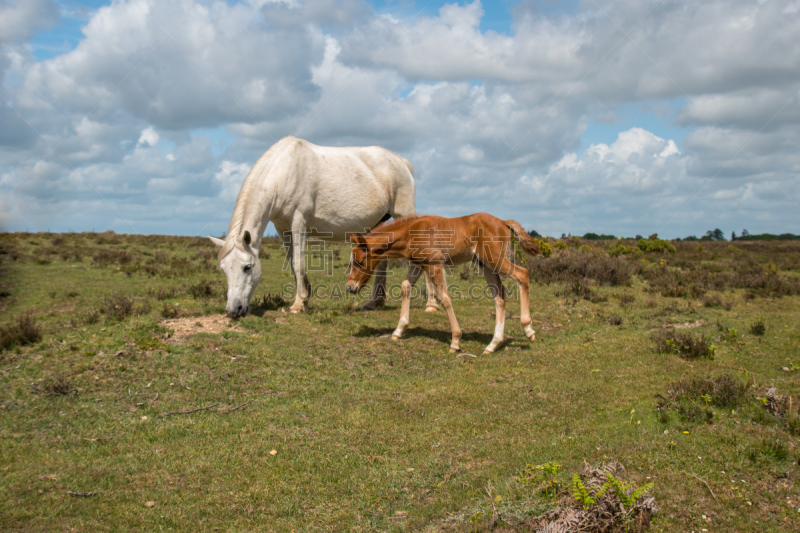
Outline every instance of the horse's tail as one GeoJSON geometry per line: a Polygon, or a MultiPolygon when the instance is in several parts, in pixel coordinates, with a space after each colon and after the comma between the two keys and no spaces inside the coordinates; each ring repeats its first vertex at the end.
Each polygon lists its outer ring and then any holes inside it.
{"type": "Polygon", "coordinates": [[[512,230],[516,236],[523,251],[530,256],[542,255],[542,251],[539,245],[522,227],[519,223],[513,220],[508,220],[503,223],[512,230]]]}
{"type": "Polygon", "coordinates": [[[407,160],[403,158],[403,160],[408,169],[413,177],[414,173],[414,169],[412,164],[407,160]]]}

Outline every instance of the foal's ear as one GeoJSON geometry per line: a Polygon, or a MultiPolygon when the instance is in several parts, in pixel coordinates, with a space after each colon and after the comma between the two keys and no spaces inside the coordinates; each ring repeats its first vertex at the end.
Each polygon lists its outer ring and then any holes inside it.
{"type": "Polygon", "coordinates": [[[225,240],[224,240],[210,236],[208,236],[208,239],[210,239],[212,243],[221,248],[224,246],[225,242],[225,240]]]}
{"type": "Polygon", "coordinates": [[[355,233],[349,232],[348,234],[349,240],[351,244],[358,244],[360,241],[360,235],[355,233]]]}
{"type": "Polygon", "coordinates": [[[243,237],[243,243],[247,246],[249,246],[251,243],[251,236],[249,231],[245,231],[243,237]]]}

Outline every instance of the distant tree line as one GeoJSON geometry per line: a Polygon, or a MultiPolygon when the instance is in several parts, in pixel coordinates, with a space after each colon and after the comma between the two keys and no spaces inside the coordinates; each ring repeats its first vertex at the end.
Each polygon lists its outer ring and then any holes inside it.
{"type": "MultiPolygon", "coordinates": [[[[739,240],[744,241],[775,240],[800,240],[800,235],[796,235],[789,233],[785,233],[777,235],[768,233],[760,234],[750,234],[747,229],[743,229],[739,237],[734,230],[731,235],[731,241],[739,240]]],[[[678,238],[677,241],[727,241],[725,235],[721,229],[717,228],[716,229],[707,231],[703,237],[689,236],[682,239],[678,238]]],[[[618,237],[608,234],[598,234],[593,232],[589,232],[580,237],[585,240],[614,240],[618,237]]],[[[527,232],[534,238],[540,238],[543,236],[537,231],[532,229],[527,232]]],[[[564,239],[568,238],[572,235],[562,233],[561,238],[564,239]]],[[[644,237],[637,235],[633,239],[638,241],[644,237]]]]}

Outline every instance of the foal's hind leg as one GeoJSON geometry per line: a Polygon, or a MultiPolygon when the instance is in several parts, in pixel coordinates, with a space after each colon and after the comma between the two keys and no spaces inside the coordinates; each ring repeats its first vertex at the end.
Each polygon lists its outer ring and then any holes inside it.
{"type": "Polygon", "coordinates": [[[503,343],[504,339],[505,305],[506,296],[505,289],[499,275],[487,267],[483,267],[483,272],[488,285],[494,298],[496,306],[496,324],[493,338],[491,342],[484,351],[484,354],[494,352],[503,343]]]}
{"type": "Polygon", "coordinates": [[[396,329],[392,335],[392,340],[399,340],[410,321],[410,303],[413,287],[423,270],[418,266],[411,265],[407,277],[402,284],[402,303],[400,320],[396,329]]]}
{"type": "Polygon", "coordinates": [[[512,263],[506,260],[499,270],[516,281],[520,289],[521,317],[521,322],[525,334],[531,342],[535,340],[535,332],[532,326],[532,320],[530,314],[529,291],[529,275],[528,270],[512,263]]]}

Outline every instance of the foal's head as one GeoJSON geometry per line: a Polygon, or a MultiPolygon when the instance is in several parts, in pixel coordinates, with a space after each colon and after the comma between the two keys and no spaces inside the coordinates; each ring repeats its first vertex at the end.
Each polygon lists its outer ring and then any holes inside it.
{"type": "Polygon", "coordinates": [[[384,246],[379,244],[369,244],[363,236],[358,234],[350,233],[349,235],[353,248],[351,254],[350,271],[347,282],[346,287],[347,292],[357,294],[371,278],[383,257],[376,257],[375,252],[380,248],[384,248],[384,246]]]}

